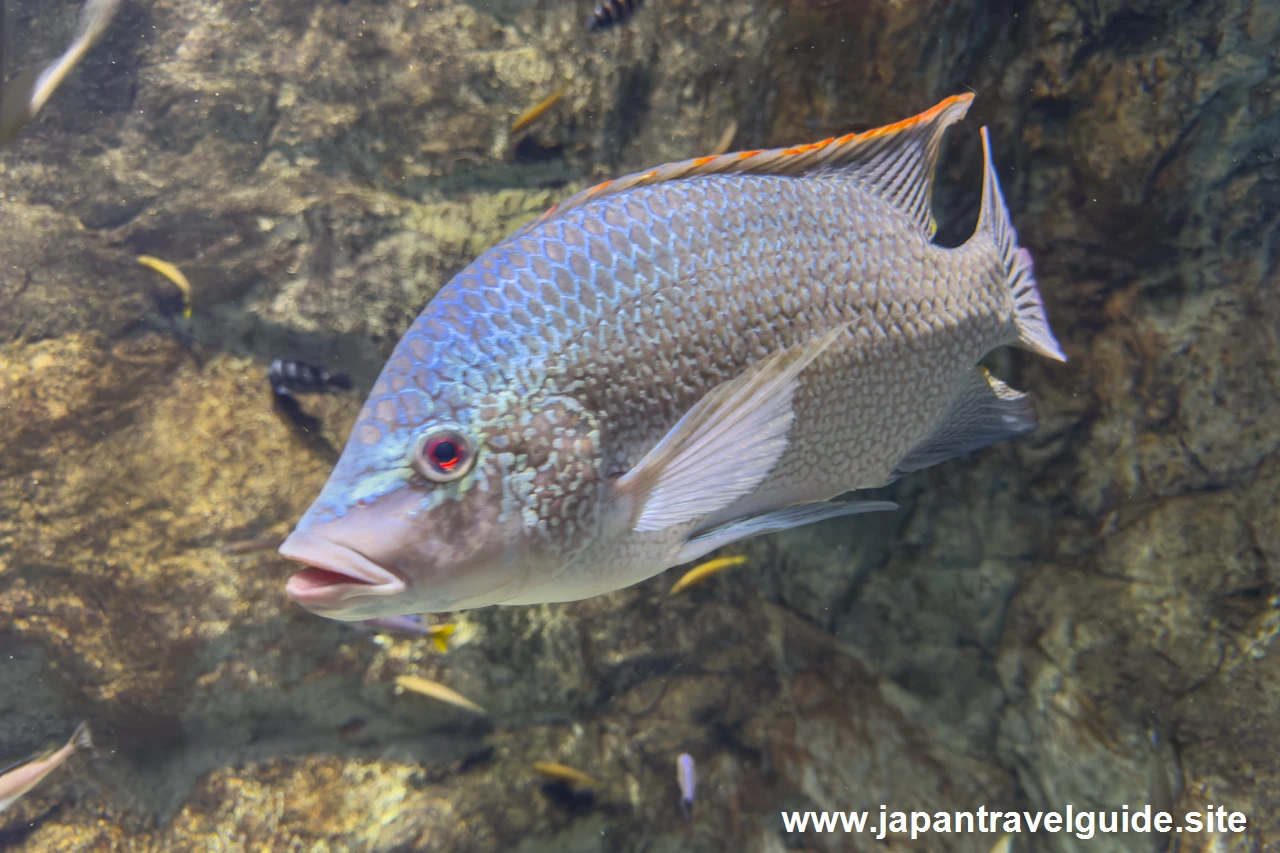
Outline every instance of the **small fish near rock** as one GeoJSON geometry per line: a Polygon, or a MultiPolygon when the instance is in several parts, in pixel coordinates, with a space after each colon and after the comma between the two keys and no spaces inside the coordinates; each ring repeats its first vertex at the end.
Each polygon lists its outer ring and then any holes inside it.
{"type": "Polygon", "coordinates": [[[395,682],[398,688],[404,690],[434,699],[477,714],[487,714],[487,710],[483,707],[442,684],[419,676],[407,675],[397,676],[395,682]]]}
{"type": "Polygon", "coordinates": [[[0,145],[10,142],[17,136],[24,126],[31,122],[84,57],[101,39],[121,4],[121,0],[87,0],[82,10],[75,35],[70,45],[62,55],[44,67],[20,72],[6,83],[3,77],[5,44],[4,3],[0,1],[0,145]]]}
{"type": "Polygon", "coordinates": [[[743,554],[734,556],[722,557],[707,561],[686,572],[670,589],[667,595],[677,595],[721,572],[729,568],[743,564],[748,560],[743,554]]]}
{"type": "Polygon", "coordinates": [[[28,761],[17,764],[0,773],[0,814],[7,810],[71,757],[78,749],[92,749],[92,743],[87,725],[82,722],[63,746],[28,761]]]}
{"type": "Polygon", "coordinates": [[[297,394],[316,394],[331,393],[337,390],[350,390],[353,386],[348,375],[340,373],[332,373],[323,365],[298,359],[274,359],[268,367],[267,376],[276,406],[296,425],[307,432],[316,431],[320,421],[302,410],[297,398],[297,394]]]}
{"type": "Polygon", "coordinates": [[[595,7],[587,21],[587,31],[592,32],[598,32],[622,24],[631,18],[642,6],[643,0],[604,0],[595,7]]]}
{"type": "Polygon", "coordinates": [[[349,376],[341,373],[332,373],[323,365],[296,359],[274,359],[268,367],[267,375],[273,391],[277,396],[292,396],[298,393],[329,393],[335,389],[350,390],[353,386],[349,376]]]}
{"type": "Polygon", "coordinates": [[[982,202],[974,236],[955,249],[937,245],[931,208],[934,168],[944,133],[965,115],[974,96],[963,93],[889,126],[791,148],[738,152],[673,163],[589,188],[557,205],[483,254],[440,290],[401,339],[378,379],[323,490],[279,551],[304,565],[286,584],[287,595],[314,613],[343,620],[583,599],[621,589],[743,539],[895,505],[839,496],[888,485],[904,475],[1032,431],[1038,422],[1032,401],[978,366],[987,352],[1010,344],[1062,362],[1025,250],[1020,247],[1001,193],[985,128],[982,202]]]}
{"type": "Polygon", "coordinates": [[[509,131],[510,135],[514,136],[528,128],[558,103],[567,90],[567,86],[562,86],[536,104],[522,112],[513,122],[509,131]]]}
{"type": "Polygon", "coordinates": [[[181,292],[183,304],[183,319],[191,319],[193,307],[193,297],[191,284],[187,278],[177,266],[169,262],[147,255],[137,256],[138,263],[156,271],[166,278],[181,292]]]}
{"type": "Polygon", "coordinates": [[[534,763],[535,771],[545,777],[579,788],[597,788],[599,784],[595,778],[584,772],[572,767],[556,762],[538,761],[534,763]]]}
{"type": "Polygon", "coordinates": [[[355,628],[377,634],[397,634],[409,636],[425,636],[430,638],[434,646],[443,654],[449,650],[448,640],[456,630],[456,626],[451,624],[428,625],[420,615],[411,614],[402,616],[382,617],[351,623],[355,628]]]}
{"type": "Polygon", "coordinates": [[[719,156],[729,151],[738,132],[738,124],[736,120],[732,120],[729,124],[723,131],[711,153],[714,156],[719,156]]]}
{"type": "Polygon", "coordinates": [[[696,794],[697,782],[696,764],[692,756],[687,753],[682,753],[677,759],[677,781],[681,794],[681,808],[686,818],[692,818],[692,808],[696,794]]]}

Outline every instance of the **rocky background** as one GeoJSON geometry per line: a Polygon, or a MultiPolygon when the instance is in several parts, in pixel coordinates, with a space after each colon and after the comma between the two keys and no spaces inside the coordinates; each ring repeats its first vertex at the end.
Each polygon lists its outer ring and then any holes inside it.
{"type": "MultiPolygon", "coordinates": [[[[1280,621],[1280,290],[1276,290],[1280,181],[1280,4],[1271,0],[918,0],[653,0],[623,28],[588,36],[584,2],[420,0],[128,0],[108,35],[0,160],[0,757],[17,758],[88,720],[98,742],[0,818],[0,848],[24,851],[775,851],[990,851],[997,835],[910,838],[783,833],[778,809],[1031,809],[1153,807],[1182,812],[1220,804],[1249,816],[1245,834],[1021,837],[1019,851],[1280,850],[1280,659],[1270,647],[1280,621]],[[379,640],[302,612],[282,595],[289,568],[273,551],[227,555],[226,543],[282,535],[318,491],[382,358],[438,285],[512,227],[577,188],[639,167],[705,153],[735,123],[737,148],[800,142],[898,120],[968,88],[980,94],[968,121],[952,134],[937,201],[944,242],[963,242],[976,219],[980,124],[990,124],[1007,196],[1070,364],[1002,352],[993,368],[1040,399],[1040,431],[897,484],[902,510],[751,543],[748,563],[677,599],[665,596],[673,575],[579,604],[467,612],[447,655],[420,639],[379,640]],[[308,434],[279,416],[263,379],[268,361],[294,353],[352,372],[357,391],[304,402],[324,428],[308,434]],[[392,688],[400,673],[439,679],[492,710],[482,718],[392,688]],[[684,750],[696,757],[703,778],[692,822],[680,815],[673,760],[684,750]],[[179,264],[193,283],[194,314],[183,320],[178,290],[134,259],[145,253],[179,264]],[[592,793],[547,784],[531,767],[539,759],[572,764],[601,780],[592,793]],[[507,131],[515,116],[563,85],[563,100],[517,139],[507,131]]],[[[79,9],[71,0],[9,0],[9,70],[35,65],[62,50],[79,9]]]]}

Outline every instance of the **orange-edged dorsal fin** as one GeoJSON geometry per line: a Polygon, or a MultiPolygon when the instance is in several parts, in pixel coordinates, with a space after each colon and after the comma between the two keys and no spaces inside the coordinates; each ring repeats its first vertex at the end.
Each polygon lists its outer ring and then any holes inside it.
{"type": "Polygon", "coordinates": [[[706,175],[727,174],[781,175],[796,177],[820,174],[856,178],[862,187],[898,208],[931,237],[935,229],[931,212],[932,179],[944,131],[965,115],[974,97],[971,92],[952,96],[917,116],[879,128],[799,146],[767,150],[736,152],[676,162],[596,185],[567,198],[517,231],[513,238],[592,201],[642,186],[706,175]]]}

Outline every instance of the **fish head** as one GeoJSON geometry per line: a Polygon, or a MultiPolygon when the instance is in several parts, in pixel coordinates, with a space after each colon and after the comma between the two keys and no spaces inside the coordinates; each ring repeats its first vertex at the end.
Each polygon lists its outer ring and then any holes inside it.
{"type": "Polygon", "coordinates": [[[422,389],[388,379],[385,370],[357,422],[340,459],[320,495],[279,550],[283,555],[308,565],[290,578],[285,591],[302,606],[322,616],[351,621],[404,614],[469,609],[518,598],[562,568],[574,543],[572,534],[590,524],[600,465],[597,421],[571,397],[531,397],[519,391],[478,392],[464,383],[451,383],[434,398],[422,389]]]}

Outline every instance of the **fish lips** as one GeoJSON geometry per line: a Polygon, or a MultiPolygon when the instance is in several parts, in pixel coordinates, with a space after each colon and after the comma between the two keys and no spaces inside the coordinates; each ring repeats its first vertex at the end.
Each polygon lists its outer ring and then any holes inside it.
{"type": "Polygon", "coordinates": [[[359,600],[399,595],[406,590],[408,584],[399,575],[379,565],[350,547],[301,530],[295,530],[279,548],[279,553],[288,558],[306,564],[307,568],[292,575],[286,585],[286,594],[308,610],[334,619],[357,621],[365,617],[359,613],[359,600]]]}

